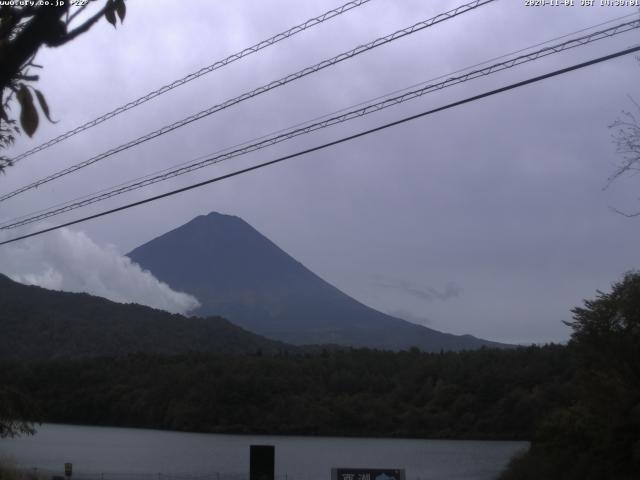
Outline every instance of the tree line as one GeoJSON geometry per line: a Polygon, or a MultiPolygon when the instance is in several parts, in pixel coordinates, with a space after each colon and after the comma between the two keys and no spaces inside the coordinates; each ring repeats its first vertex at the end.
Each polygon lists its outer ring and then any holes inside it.
{"type": "Polygon", "coordinates": [[[316,353],[264,355],[257,351],[251,355],[219,355],[194,353],[175,356],[137,354],[124,357],[26,364],[6,363],[0,365],[0,376],[7,385],[34,400],[37,419],[51,422],[155,428],[201,432],[420,437],[441,438],[525,439],[532,437],[534,425],[551,410],[570,403],[568,386],[573,374],[571,356],[566,346],[550,345],[509,350],[490,349],[434,354],[417,351],[393,352],[369,350],[323,350],[316,353]]]}

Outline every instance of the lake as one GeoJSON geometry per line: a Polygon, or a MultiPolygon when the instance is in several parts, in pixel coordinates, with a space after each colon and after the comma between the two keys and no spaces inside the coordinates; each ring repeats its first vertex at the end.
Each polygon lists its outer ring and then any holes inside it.
{"type": "Polygon", "coordinates": [[[123,480],[129,478],[163,480],[169,477],[213,479],[218,480],[247,478],[249,469],[249,445],[256,444],[274,445],[276,454],[276,475],[279,480],[329,480],[331,467],[405,468],[407,480],[487,480],[496,478],[514,453],[527,448],[528,442],[390,439],[205,434],[136,429],[43,424],[34,436],[0,440],[0,456],[11,458],[24,468],[37,468],[44,473],[62,475],[64,462],[73,462],[73,478],[98,478],[123,480]]]}

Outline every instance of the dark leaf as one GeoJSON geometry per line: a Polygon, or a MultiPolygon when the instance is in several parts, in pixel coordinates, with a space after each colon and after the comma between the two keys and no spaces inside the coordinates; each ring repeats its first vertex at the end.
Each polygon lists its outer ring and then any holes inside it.
{"type": "Polygon", "coordinates": [[[122,23],[124,19],[126,14],[126,8],[125,1],[123,0],[116,0],[115,3],[115,9],[117,14],[120,19],[122,23]]]}
{"type": "Polygon", "coordinates": [[[39,102],[40,106],[46,117],[51,123],[58,123],[51,119],[48,105],[44,96],[39,90],[35,89],[34,90],[37,98],[39,102]]]}
{"type": "Polygon", "coordinates": [[[105,12],[105,17],[108,22],[114,26],[115,29],[116,25],[115,7],[114,3],[110,2],[105,12]]]}
{"type": "Polygon", "coordinates": [[[25,133],[30,137],[34,134],[38,126],[38,114],[33,102],[33,97],[27,86],[22,83],[17,93],[17,99],[21,107],[20,120],[21,126],[25,133]]]}

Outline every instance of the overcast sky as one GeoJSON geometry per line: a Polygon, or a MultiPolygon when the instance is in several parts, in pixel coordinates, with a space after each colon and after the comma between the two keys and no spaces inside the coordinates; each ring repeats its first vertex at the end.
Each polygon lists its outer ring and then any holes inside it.
{"type": "MultiPolygon", "coordinates": [[[[0,271],[53,287],[103,294],[130,272],[131,264],[102,274],[108,261],[94,247],[116,257],[196,216],[214,211],[240,216],[315,273],[369,306],[442,331],[517,343],[565,341],[571,332],[561,321],[570,319],[570,309],[599,289],[606,290],[628,270],[639,268],[640,218],[631,219],[612,212],[612,207],[627,211],[640,210],[640,179],[623,179],[604,189],[618,161],[608,125],[630,106],[629,94],[640,100],[640,63],[631,55],[423,118],[379,133],[175,197],[73,227],[71,232],[50,234],[34,241],[0,249],[0,271]],[[64,241],[71,249],[90,248],[94,255],[65,256],[64,241]],[[82,272],[102,280],[82,282],[82,272]]],[[[638,7],[526,7],[524,0],[500,0],[243,103],[0,204],[0,220],[6,220],[126,181],[466,67],[637,11],[638,7]]],[[[36,61],[44,66],[38,86],[47,97],[56,124],[42,123],[33,139],[21,138],[7,154],[15,155],[167,83],[340,4],[339,0],[281,1],[136,0],[127,2],[127,18],[116,30],[104,20],[70,45],[41,51],[36,61]]],[[[4,193],[280,77],[454,7],[463,1],[373,0],[366,5],[197,80],[15,165],[0,180],[4,193]]],[[[50,220],[53,225],[309,147],[526,78],[638,44],[638,30],[438,92],[409,103],[205,169],[50,220]]],[[[194,304],[195,299],[168,292],[175,312],[194,304]]]]}

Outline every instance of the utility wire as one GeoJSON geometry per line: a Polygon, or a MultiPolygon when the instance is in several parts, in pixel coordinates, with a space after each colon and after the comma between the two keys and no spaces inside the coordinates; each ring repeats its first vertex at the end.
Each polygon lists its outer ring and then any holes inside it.
{"type": "Polygon", "coordinates": [[[203,157],[198,161],[194,161],[174,169],[166,169],[157,175],[143,177],[110,189],[104,190],[77,200],[47,209],[0,224],[0,230],[6,230],[26,225],[58,215],[175,177],[236,157],[250,153],[290,139],[357,118],[415,99],[426,94],[477,78],[486,76],[558,53],[640,28],[640,20],[634,20],[554,45],[458,76],[451,77],[442,82],[428,85],[379,102],[313,123],[262,139],[252,144],[246,144],[233,150],[207,157],[203,157]]]}
{"type": "Polygon", "coordinates": [[[57,172],[35,182],[11,192],[0,196],[0,202],[4,201],[17,195],[74,172],[120,152],[160,136],[217,112],[259,95],[346,60],[373,49],[409,35],[487,4],[496,0],[476,0],[468,3],[424,21],[419,22],[411,26],[375,40],[296,72],[257,88],[253,90],[197,113],[100,154],[89,159],[57,172]]]}
{"type": "Polygon", "coordinates": [[[126,185],[148,178],[211,156],[253,143],[277,134],[333,116],[351,109],[372,103],[432,82],[497,61],[562,39],[628,18],[637,16],[636,12],[610,19],[606,21],[596,24],[526,47],[456,70],[394,91],[340,109],[291,126],[264,134],[259,137],[244,141],[215,151],[210,153],[201,155],[188,161],[173,165],[120,183],[107,188],[47,207],[0,223],[0,228],[10,222],[18,220],[62,206],[126,185]]]}
{"type": "Polygon", "coordinates": [[[44,208],[0,223],[0,229],[7,224],[16,221],[60,207],[68,205],[108,191],[146,179],[192,163],[220,153],[229,151],[289,130],[321,120],[382,99],[405,92],[438,80],[485,65],[495,61],[504,59],[509,57],[559,40],[631,17],[637,17],[636,12],[607,20],[557,37],[486,60],[431,79],[396,90],[340,109],[291,126],[264,134],[259,137],[247,140],[215,151],[184,162],[131,179],[110,187],[44,208]]]}
{"type": "Polygon", "coordinates": [[[360,103],[323,116],[318,118],[318,120],[334,114],[384,98],[403,92],[408,91],[424,84],[448,77],[448,76],[453,75],[470,70],[495,61],[504,59],[514,55],[528,51],[577,34],[591,30],[598,27],[602,26],[632,17],[637,17],[638,13],[633,13],[618,17],[571,32],[533,45],[492,58],[476,64],[462,68],[450,73],[436,77],[426,81],[420,82],[369,100],[360,103]]]}
{"type": "Polygon", "coordinates": [[[308,20],[287,30],[255,44],[188,75],[163,86],[139,98],[117,108],[58,136],[9,160],[15,163],[29,156],[46,149],[77,134],[100,124],[116,116],[170,91],[191,81],[284,40],[371,1],[369,0],[353,0],[337,8],[328,11],[318,16],[308,20]]]}
{"type": "Polygon", "coordinates": [[[636,13],[626,14],[605,21],[552,38],[548,40],[497,56],[475,64],[405,87],[340,109],[291,126],[264,134],[256,138],[250,139],[215,151],[210,153],[201,155],[188,161],[173,165],[111,186],[92,193],[87,194],[26,214],[0,222],[0,229],[10,223],[61,207],[69,205],[99,194],[152,177],[206,158],[210,156],[229,151],[289,130],[318,121],[361,106],[370,104],[374,102],[415,88],[463,72],[536,48],[577,34],[632,17],[636,17],[636,13]]]}
{"type": "Polygon", "coordinates": [[[21,240],[111,214],[178,194],[256,170],[279,163],[365,136],[420,118],[452,108],[547,79],[639,51],[639,45],[588,61],[554,71],[480,94],[414,115],[348,136],[266,162],[262,163],[204,181],[141,200],[85,217],[0,242],[0,246],[21,240]]]}

